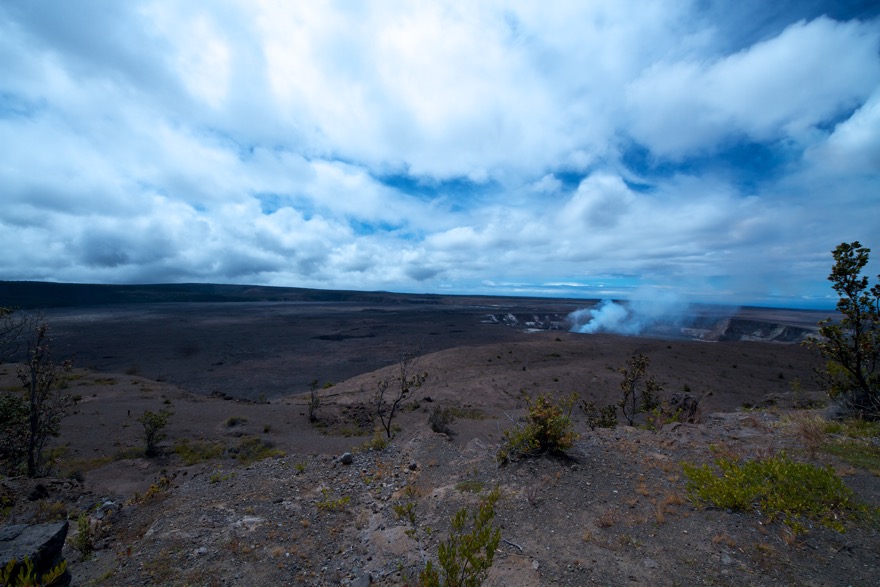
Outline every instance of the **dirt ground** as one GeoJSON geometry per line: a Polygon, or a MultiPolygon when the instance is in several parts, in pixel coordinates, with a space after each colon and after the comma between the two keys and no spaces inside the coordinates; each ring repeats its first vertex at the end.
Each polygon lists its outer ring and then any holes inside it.
{"type": "MultiPolygon", "coordinates": [[[[713,343],[524,330],[480,322],[481,311],[433,311],[344,306],[331,313],[300,307],[286,314],[270,304],[228,314],[215,307],[180,304],[161,308],[63,309],[49,314],[61,358],[75,350],[77,366],[66,386],[80,400],[55,443],[58,460],[54,480],[4,479],[2,491],[13,499],[6,521],[22,523],[90,512],[97,548],[88,558],[66,546],[75,585],[413,585],[426,557],[434,557],[457,509],[474,506],[489,489],[498,486],[503,496],[496,509],[502,538],[486,585],[879,585],[876,565],[880,551],[877,528],[855,525],[844,535],[818,526],[794,541],[783,525],[755,515],[696,508],[686,499],[681,462],[708,462],[719,450],[749,458],[784,451],[796,458],[833,466],[864,502],[880,505],[880,480],[875,474],[807,450],[792,410],[824,396],[810,376],[817,359],[799,345],[752,342],[713,343]],[[637,351],[651,358],[650,370],[668,394],[686,392],[705,397],[702,421],[650,431],[626,426],[591,431],[579,409],[572,412],[580,437],[566,458],[525,459],[501,467],[494,457],[504,434],[525,413],[526,397],[541,393],[608,403],[618,398],[619,368],[637,351]],[[406,345],[422,347],[418,368],[429,376],[394,420],[400,431],[384,450],[365,450],[373,425],[362,424],[378,381],[393,376],[396,358],[406,345]],[[142,412],[172,410],[161,457],[142,456],[142,412]],[[274,457],[245,464],[233,457],[248,438],[278,450],[274,457]],[[427,416],[437,406],[457,409],[451,436],[430,431],[427,416]],[[191,464],[184,461],[183,442],[221,447],[216,455],[191,464]],[[307,387],[316,378],[321,386],[317,424],[307,420],[307,387]],[[412,535],[394,508],[412,503],[418,530],[412,535]],[[37,481],[46,487],[50,496],[33,502],[25,499],[37,481]],[[339,459],[344,452],[355,453],[349,465],[339,459]]],[[[15,388],[15,365],[1,365],[0,388],[15,388]]]]}

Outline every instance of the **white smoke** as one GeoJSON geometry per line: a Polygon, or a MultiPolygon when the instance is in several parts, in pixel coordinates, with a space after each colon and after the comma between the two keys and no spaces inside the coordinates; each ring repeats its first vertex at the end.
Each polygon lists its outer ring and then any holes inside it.
{"type": "Polygon", "coordinates": [[[622,302],[603,300],[598,306],[578,310],[569,314],[568,320],[572,325],[571,331],[584,334],[611,333],[634,336],[655,332],[672,327],[679,328],[690,321],[690,305],[670,291],[640,290],[631,300],[622,302]]]}

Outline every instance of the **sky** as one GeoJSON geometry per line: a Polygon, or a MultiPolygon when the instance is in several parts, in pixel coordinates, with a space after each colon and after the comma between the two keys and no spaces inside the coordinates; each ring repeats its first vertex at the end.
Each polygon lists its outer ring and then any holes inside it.
{"type": "Polygon", "coordinates": [[[856,240],[873,249],[871,276],[880,270],[880,4],[842,0],[638,0],[548,2],[396,1],[178,0],[0,0],[0,279],[95,283],[230,283],[427,293],[620,298],[658,294],[711,303],[806,307],[832,307],[835,299],[827,281],[835,245],[856,240]]]}

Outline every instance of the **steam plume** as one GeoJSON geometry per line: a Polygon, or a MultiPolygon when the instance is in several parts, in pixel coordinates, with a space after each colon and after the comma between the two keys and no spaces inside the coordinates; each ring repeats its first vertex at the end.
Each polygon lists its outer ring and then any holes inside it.
{"type": "Polygon", "coordinates": [[[689,321],[689,304],[670,292],[659,292],[653,291],[640,291],[633,299],[623,302],[604,300],[596,307],[580,309],[568,315],[568,320],[572,325],[571,332],[591,334],[603,332],[634,336],[672,327],[680,327],[689,321]]]}

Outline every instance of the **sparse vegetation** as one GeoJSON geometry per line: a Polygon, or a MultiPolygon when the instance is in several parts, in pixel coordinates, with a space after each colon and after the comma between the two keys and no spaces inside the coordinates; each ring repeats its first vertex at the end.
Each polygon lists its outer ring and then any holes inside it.
{"type": "Polygon", "coordinates": [[[501,538],[500,530],[492,524],[495,514],[494,508],[501,495],[499,490],[495,489],[483,499],[476,510],[470,514],[466,508],[459,510],[452,519],[452,525],[449,538],[438,546],[438,567],[434,566],[433,561],[429,561],[419,577],[420,584],[426,587],[477,587],[482,584],[493,562],[495,553],[501,538]]]}
{"type": "Polygon", "coordinates": [[[795,433],[801,441],[803,446],[809,454],[811,458],[815,458],[817,452],[826,440],[825,434],[823,430],[823,419],[815,414],[808,414],[800,412],[795,412],[788,418],[794,429],[795,433]]]}
{"type": "Polygon", "coordinates": [[[513,457],[522,456],[527,457],[545,454],[561,454],[571,447],[579,436],[574,432],[571,417],[571,411],[576,399],[575,395],[570,396],[557,404],[546,395],[542,394],[533,399],[527,397],[528,409],[525,427],[517,424],[515,428],[505,432],[503,444],[497,454],[499,462],[504,463],[513,457]]]}
{"type": "Polygon", "coordinates": [[[170,417],[174,413],[169,410],[163,409],[156,412],[147,410],[137,419],[142,425],[144,430],[143,435],[145,446],[145,455],[149,457],[155,456],[159,453],[158,446],[161,441],[165,439],[166,435],[164,431],[170,417]]]}
{"type": "Polygon", "coordinates": [[[476,420],[484,420],[489,418],[489,415],[484,411],[478,408],[473,407],[467,406],[450,406],[446,408],[452,416],[457,419],[476,420]]]}
{"type": "Polygon", "coordinates": [[[829,395],[836,401],[844,416],[855,416],[870,420],[880,420],[880,274],[876,284],[869,289],[869,277],[860,275],[868,262],[870,249],[856,242],[839,244],[833,252],[835,263],[828,278],[839,297],[837,309],[844,317],[838,322],[827,319],[820,322],[819,337],[807,340],[808,345],[819,352],[826,360],[825,368],[816,371],[829,388],[829,395]]]}
{"type": "Polygon", "coordinates": [[[310,391],[308,407],[308,414],[309,422],[314,423],[318,421],[317,412],[320,405],[320,397],[318,393],[319,385],[319,381],[315,378],[310,384],[310,391]]]}
{"type": "Polygon", "coordinates": [[[171,479],[163,475],[157,482],[150,485],[146,492],[142,495],[137,492],[135,492],[129,502],[131,504],[145,504],[165,495],[166,492],[171,485],[171,479]]]}
{"type": "Polygon", "coordinates": [[[592,430],[599,428],[613,428],[618,424],[617,415],[617,410],[615,405],[609,404],[598,409],[593,401],[582,400],[580,406],[586,417],[588,426],[592,430]]]}
{"type": "Polygon", "coordinates": [[[15,391],[0,397],[0,455],[5,473],[15,475],[24,472],[31,478],[47,473],[52,463],[45,449],[48,439],[58,436],[62,420],[70,411],[75,402],[72,395],[61,392],[67,386],[63,376],[71,370],[70,360],[57,365],[53,362],[48,326],[37,317],[12,318],[9,310],[0,309],[0,338],[0,356],[12,356],[9,348],[17,349],[21,339],[30,336],[25,342],[27,349],[23,364],[18,368],[17,375],[24,388],[23,396],[15,391]]]}
{"type": "Polygon", "coordinates": [[[415,525],[416,521],[415,512],[415,502],[409,502],[402,504],[394,504],[392,508],[398,520],[404,521],[411,525],[415,525]]]}
{"type": "Polygon", "coordinates": [[[421,387],[428,378],[427,372],[418,372],[417,367],[420,356],[418,352],[403,351],[398,364],[398,371],[396,375],[378,381],[373,401],[376,413],[389,440],[393,437],[392,420],[403,403],[408,397],[410,392],[421,387]]]}
{"type": "Polygon", "coordinates": [[[222,443],[196,440],[183,439],[174,444],[174,451],[181,459],[186,466],[197,464],[221,457],[225,451],[225,447],[222,443]]]}
{"type": "Polygon", "coordinates": [[[26,316],[12,308],[4,307],[0,307],[0,364],[10,360],[19,350],[24,334],[28,327],[29,322],[26,316]]]}
{"type": "Polygon", "coordinates": [[[629,425],[634,425],[636,416],[640,413],[652,411],[660,405],[658,394],[662,391],[662,387],[657,383],[653,376],[646,377],[647,368],[650,364],[649,358],[641,354],[634,354],[627,363],[627,367],[619,368],[618,372],[624,377],[620,384],[620,389],[623,395],[619,402],[622,413],[629,425]]]}
{"type": "Polygon", "coordinates": [[[456,420],[452,410],[449,408],[437,406],[431,411],[428,419],[431,430],[437,433],[451,434],[452,432],[450,426],[456,420]]]}
{"type": "Polygon", "coordinates": [[[370,440],[369,440],[359,447],[358,450],[363,451],[367,451],[371,450],[378,451],[382,451],[387,447],[389,442],[387,437],[382,429],[377,428],[370,440]]]}
{"type": "Polygon", "coordinates": [[[867,470],[880,477],[880,447],[871,443],[851,440],[853,441],[845,441],[828,443],[823,446],[823,450],[828,453],[836,456],[851,465],[857,467],[867,470]]]}
{"type": "Polygon", "coordinates": [[[823,431],[829,434],[834,434],[850,438],[867,438],[880,437],[880,422],[863,420],[863,419],[854,418],[845,420],[832,420],[824,422],[823,431]]]}
{"type": "Polygon", "coordinates": [[[90,516],[86,513],[81,513],[77,519],[77,533],[70,539],[70,545],[81,553],[84,557],[90,555],[94,549],[94,533],[91,525],[90,516]]]}
{"type": "Polygon", "coordinates": [[[316,502],[316,506],[320,511],[333,512],[337,512],[344,511],[351,498],[348,496],[342,496],[335,499],[330,497],[330,490],[326,488],[322,489],[322,498],[316,502]]]}
{"type": "Polygon", "coordinates": [[[267,440],[252,436],[243,437],[238,446],[230,450],[230,453],[243,464],[250,464],[268,458],[272,458],[284,456],[284,452],[274,447],[273,443],[267,440]]]}
{"type": "Polygon", "coordinates": [[[693,502],[738,511],[758,511],[771,521],[780,520],[797,534],[806,532],[808,523],[814,521],[838,531],[844,531],[843,520],[857,518],[868,510],[857,502],[852,492],[830,468],[795,462],[782,455],[747,461],[737,461],[722,457],[716,459],[714,468],[708,465],[696,466],[688,464],[683,465],[689,496],[693,502]]]}
{"type": "Polygon", "coordinates": [[[673,394],[670,399],[662,401],[649,412],[646,417],[646,425],[648,429],[657,430],[670,423],[698,423],[702,417],[702,399],[689,394],[673,394]]]}
{"type": "Polygon", "coordinates": [[[229,480],[235,477],[235,472],[225,473],[219,470],[212,472],[209,478],[209,482],[212,484],[216,484],[224,481],[229,480]]]}
{"type": "Polygon", "coordinates": [[[483,490],[484,486],[483,482],[476,480],[465,480],[456,484],[456,489],[461,492],[479,493],[483,490]]]}
{"type": "Polygon", "coordinates": [[[3,569],[0,569],[0,584],[9,587],[48,587],[59,584],[62,577],[66,573],[67,562],[63,561],[40,577],[38,577],[33,562],[26,556],[21,565],[16,559],[11,559],[3,569]]]}

